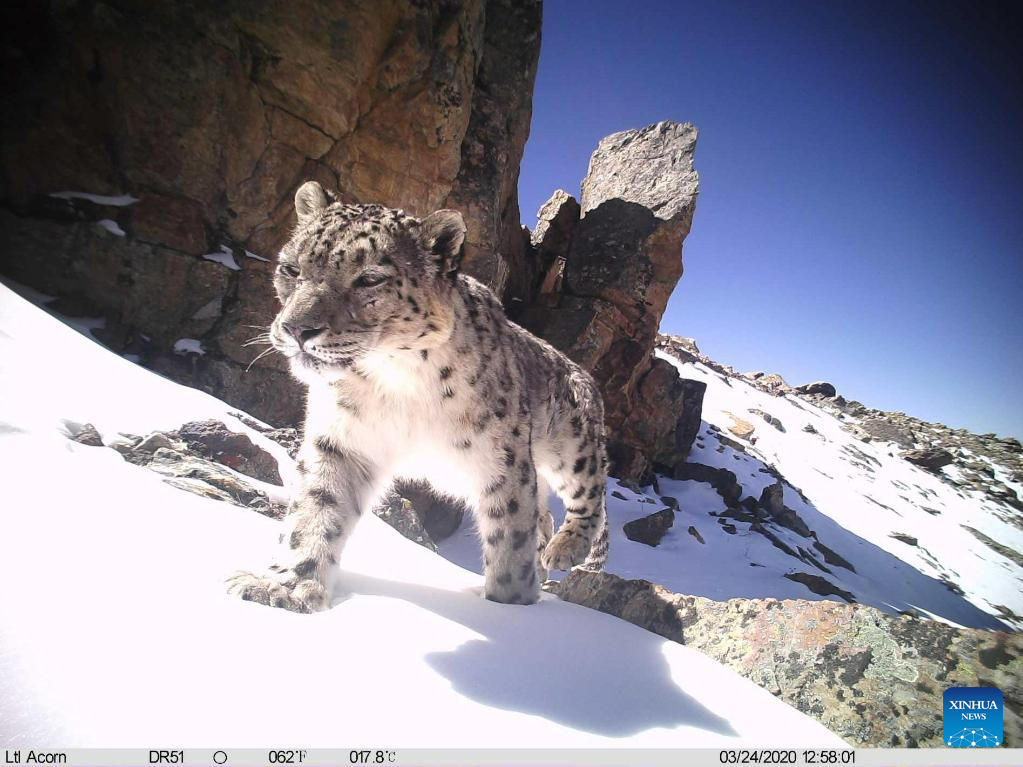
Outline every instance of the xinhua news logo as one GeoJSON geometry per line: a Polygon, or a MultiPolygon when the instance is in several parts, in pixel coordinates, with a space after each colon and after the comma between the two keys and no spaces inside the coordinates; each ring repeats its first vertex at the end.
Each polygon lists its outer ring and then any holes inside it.
{"type": "Polygon", "coordinates": [[[943,739],[946,746],[972,748],[1001,746],[1003,738],[1003,695],[999,689],[992,687],[953,687],[945,691],[943,697],[943,739]]]}

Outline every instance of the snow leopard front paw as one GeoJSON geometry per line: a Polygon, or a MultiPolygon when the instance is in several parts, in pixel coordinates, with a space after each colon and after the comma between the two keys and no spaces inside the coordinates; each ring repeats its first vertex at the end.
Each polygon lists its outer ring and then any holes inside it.
{"type": "Polygon", "coordinates": [[[588,539],[572,530],[561,530],[550,540],[541,556],[541,565],[548,570],[568,570],[584,561],[590,549],[590,543],[588,539]]]}
{"type": "Polygon", "coordinates": [[[301,613],[310,613],[326,609],[329,601],[327,592],[323,585],[312,579],[301,579],[291,570],[281,568],[263,576],[244,571],[236,573],[227,579],[228,592],[240,597],[244,600],[301,613]]]}

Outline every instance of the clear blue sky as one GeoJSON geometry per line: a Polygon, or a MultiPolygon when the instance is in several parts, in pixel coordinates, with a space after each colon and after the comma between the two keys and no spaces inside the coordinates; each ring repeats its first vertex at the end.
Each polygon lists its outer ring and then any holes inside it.
{"type": "Polygon", "coordinates": [[[664,332],[693,336],[709,356],[743,370],[779,372],[793,385],[826,378],[844,394],[867,404],[978,431],[1023,436],[1023,77],[1019,20],[997,6],[932,2],[610,2],[547,0],[531,130],[520,177],[520,200],[525,224],[556,187],[577,195],[592,148],[607,134],[667,119],[694,122],[701,130],[695,159],[702,181],[693,230],[684,247],[686,269],[661,324],[664,332]]]}

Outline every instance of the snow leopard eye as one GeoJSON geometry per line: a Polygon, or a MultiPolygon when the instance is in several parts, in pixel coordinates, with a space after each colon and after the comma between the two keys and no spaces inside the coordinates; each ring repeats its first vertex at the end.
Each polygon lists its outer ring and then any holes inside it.
{"type": "Polygon", "coordinates": [[[278,267],[278,273],[289,278],[295,278],[299,276],[300,271],[294,264],[280,264],[278,267]]]}
{"type": "Polygon", "coordinates": [[[354,281],[353,285],[356,287],[373,287],[381,284],[387,280],[387,276],[379,273],[368,272],[362,274],[354,281]]]}

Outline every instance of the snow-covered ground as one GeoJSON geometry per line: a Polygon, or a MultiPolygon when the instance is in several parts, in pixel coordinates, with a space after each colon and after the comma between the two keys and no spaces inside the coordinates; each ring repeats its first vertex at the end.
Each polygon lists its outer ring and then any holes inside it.
{"type": "MultiPolygon", "coordinates": [[[[734,472],[745,496],[759,498],[763,488],[785,477],[784,501],[817,535],[816,541],[842,557],[855,571],[828,562],[813,540],[781,526],[767,524],[768,531],[801,558],[785,552],[747,522],[724,516],[726,504],[709,483],[658,478],[659,493],[648,487],[641,496],[617,486],[608,497],[612,536],[608,570],[624,577],[647,579],[679,592],[721,600],[735,597],[823,599],[803,584],[784,576],[802,573],[820,577],[864,603],[892,612],[910,611],[960,626],[1023,629],[1000,606],[1023,616],[1023,568],[991,548],[965,528],[970,527],[1009,548],[1023,553],[1023,530],[1005,521],[1020,513],[974,492],[969,493],[901,459],[896,444],[858,441],[835,416],[794,395],[777,397],[699,363],[684,363],[658,352],[677,367],[683,377],[706,382],[702,427],[688,461],[734,472]],[[665,507],[664,496],[674,497],[680,506],[674,525],[657,548],[626,539],[622,524],[665,507]],[[729,434],[731,413],[755,426],[755,445],[729,434]],[[785,432],[775,428],[752,410],[760,410],[780,420],[785,432]],[[745,453],[721,442],[719,434],[743,445],[745,453]],[[949,582],[963,591],[962,596],[948,586],[949,582]],[[703,544],[689,531],[699,532],[703,544]]],[[[440,548],[442,553],[465,567],[479,568],[469,522],[440,548]]]]}
{"type": "MultiPolygon", "coordinates": [[[[232,570],[265,564],[278,524],[253,512],[177,490],[151,471],[126,463],[115,450],[80,445],[67,437],[76,424],[93,423],[108,444],[121,432],[141,434],[202,418],[218,418],[275,453],[288,475],[284,452],[230,416],[230,407],[212,397],[167,381],[107,351],[0,285],[0,460],[4,473],[0,515],[0,745],[147,747],[158,744],[265,746],[270,742],[308,747],[383,743],[397,747],[593,746],[840,745],[835,735],[754,685],[702,655],[621,621],[550,597],[531,607],[495,605],[479,597],[480,578],[405,539],[374,517],[367,518],[346,550],[338,580],[340,596],[329,612],[300,616],[232,599],[224,593],[223,580],[232,570]]],[[[718,561],[718,572],[747,565],[718,561]]]]}

